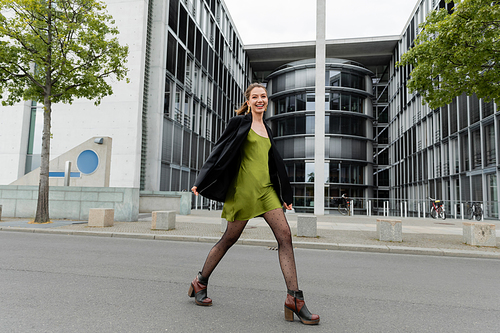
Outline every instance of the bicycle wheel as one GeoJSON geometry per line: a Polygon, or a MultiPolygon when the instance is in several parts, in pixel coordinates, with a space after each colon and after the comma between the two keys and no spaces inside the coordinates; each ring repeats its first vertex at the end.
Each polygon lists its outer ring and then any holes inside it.
{"type": "Polygon", "coordinates": [[[481,207],[477,207],[476,209],[475,216],[476,214],[476,219],[477,221],[481,221],[483,212],[481,207]]]}
{"type": "Polygon", "coordinates": [[[435,219],[436,219],[438,214],[437,213],[436,209],[435,209],[432,207],[431,206],[430,215],[431,217],[435,219]]]}
{"type": "Polygon", "coordinates": [[[340,214],[344,215],[344,216],[348,214],[348,210],[346,206],[341,204],[338,206],[338,210],[340,214]]]}
{"type": "Polygon", "coordinates": [[[439,218],[442,218],[440,219],[444,220],[446,219],[446,215],[444,209],[441,207],[440,207],[438,212],[439,218]]]}

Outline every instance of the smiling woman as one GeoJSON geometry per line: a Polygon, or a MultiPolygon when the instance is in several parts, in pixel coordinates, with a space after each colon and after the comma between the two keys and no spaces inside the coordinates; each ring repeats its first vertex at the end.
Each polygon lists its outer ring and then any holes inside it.
{"type": "Polygon", "coordinates": [[[246,100],[237,112],[238,116],[231,118],[226,129],[220,138],[211,154],[203,166],[192,188],[193,194],[201,194],[209,198],[225,202],[221,216],[228,221],[227,228],[219,242],[210,250],[202,269],[191,284],[187,295],[195,298],[195,304],[203,306],[212,305],[212,300],[207,297],[208,278],[226,253],[239,238],[249,219],[260,216],[268,223],[278,243],[279,261],[288,292],[285,304],[285,320],[293,321],[295,313],[304,324],[319,324],[319,316],[310,313],[305,305],[302,292],[298,288],[296,268],[290,228],[282,208],[292,209],[292,191],[284,163],[277,150],[269,127],[262,119],[268,105],[267,90],[263,84],[252,83],[245,92],[246,100]]]}

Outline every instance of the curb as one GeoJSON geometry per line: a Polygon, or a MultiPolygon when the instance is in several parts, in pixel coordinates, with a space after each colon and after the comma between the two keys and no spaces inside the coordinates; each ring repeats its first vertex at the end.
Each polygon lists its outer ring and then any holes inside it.
{"type": "MultiPolygon", "coordinates": [[[[342,251],[365,252],[413,255],[423,255],[474,258],[500,259],[500,253],[436,248],[425,248],[385,245],[344,244],[338,243],[321,243],[300,241],[293,243],[295,248],[342,251]]],[[[127,233],[96,231],[88,231],[32,228],[14,227],[0,227],[0,231],[35,233],[83,236],[89,236],[142,239],[156,240],[198,242],[205,243],[214,243],[220,239],[216,237],[193,236],[183,235],[163,235],[136,233],[127,233]]],[[[239,239],[236,244],[253,246],[276,247],[278,242],[271,240],[247,239],[239,239]]]]}

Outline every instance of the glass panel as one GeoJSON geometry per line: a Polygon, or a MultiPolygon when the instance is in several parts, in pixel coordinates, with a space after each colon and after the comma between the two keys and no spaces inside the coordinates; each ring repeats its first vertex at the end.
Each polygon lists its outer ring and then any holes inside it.
{"type": "Polygon", "coordinates": [[[277,101],[277,113],[280,114],[285,113],[286,107],[286,99],[284,96],[277,101]]]}
{"type": "Polygon", "coordinates": [[[340,133],[340,129],[341,117],[337,115],[330,115],[329,118],[329,132],[327,133],[334,134],[338,134],[340,133]]]}
{"type": "Polygon", "coordinates": [[[471,125],[476,122],[479,121],[480,117],[479,106],[479,99],[478,99],[476,94],[471,95],[473,96],[469,96],[469,105],[470,123],[471,125]]]}
{"type": "Polygon", "coordinates": [[[496,150],[495,145],[494,124],[492,123],[486,126],[485,127],[485,134],[484,132],[485,140],[485,144],[486,164],[487,166],[496,164],[496,150]]]}
{"type": "Polygon", "coordinates": [[[331,70],[326,72],[328,73],[327,77],[327,81],[328,80],[326,85],[329,86],[339,86],[340,84],[340,71],[336,70],[331,70]]]}
{"type": "Polygon", "coordinates": [[[290,118],[285,119],[285,128],[284,135],[294,135],[295,133],[295,119],[294,117],[290,117],[290,118]]]}
{"type": "Polygon", "coordinates": [[[483,201],[482,182],[482,175],[471,176],[472,201],[483,201]]]}
{"type": "Polygon", "coordinates": [[[478,129],[473,132],[472,133],[472,147],[471,145],[472,151],[471,149],[472,157],[472,169],[479,168],[482,166],[481,146],[480,137],[480,133],[479,129],[478,129]]]}
{"type": "Polygon", "coordinates": [[[306,134],[306,117],[304,116],[298,116],[300,117],[296,117],[296,134],[306,134]]]}
{"type": "Polygon", "coordinates": [[[295,96],[290,96],[288,97],[287,98],[287,106],[288,104],[287,112],[294,112],[296,108],[296,101],[295,96]]]}
{"type": "Polygon", "coordinates": [[[302,137],[303,138],[295,138],[293,139],[294,143],[294,158],[305,158],[306,156],[306,138],[302,137]]]}
{"type": "Polygon", "coordinates": [[[316,74],[315,68],[307,68],[306,71],[307,75],[306,82],[306,87],[313,87],[315,86],[315,82],[316,74]]]}
{"type": "Polygon", "coordinates": [[[295,71],[290,72],[286,73],[286,80],[285,89],[287,90],[294,89],[295,87],[295,71]]]}
{"type": "Polygon", "coordinates": [[[315,120],[314,116],[306,116],[306,134],[314,134],[315,132],[315,120]]]}
{"type": "Polygon", "coordinates": [[[351,96],[351,106],[350,110],[354,112],[359,112],[359,98],[356,96],[351,96]]]}
{"type": "Polygon", "coordinates": [[[307,79],[306,69],[302,69],[295,71],[295,87],[297,88],[306,87],[306,83],[307,79]]]}
{"type": "Polygon", "coordinates": [[[494,110],[493,101],[487,102],[486,102],[483,100],[481,100],[482,110],[483,118],[485,118],[490,115],[493,114],[494,110]]]}
{"type": "Polygon", "coordinates": [[[293,158],[294,156],[294,140],[292,139],[287,139],[289,140],[284,140],[284,154],[283,158],[293,158]]]}
{"type": "Polygon", "coordinates": [[[351,96],[346,94],[342,94],[341,97],[341,110],[344,111],[349,111],[350,109],[350,98],[351,96]]]}
{"type": "Polygon", "coordinates": [[[466,134],[461,137],[461,172],[470,170],[469,169],[469,150],[468,135],[466,134]]]}
{"type": "MultiPolygon", "coordinates": [[[[295,173],[295,178],[297,182],[304,182],[305,180],[305,163],[303,162],[296,162],[295,165],[295,169],[296,175],[295,173]]],[[[296,193],[297,195],[297,192],[296,193]]]]}
{"type": "Polygon", "coordinates": [[[306,137],[305,140],[305,149],[306,147],[305,156],[307,158],[314,158],[315,152],[315,138],[313,137],[306,137]]]}
{"type": "Polygon", "coordinates": [[[489,174],[488,177],[489,190],[488,193],[488,202],[489,210],[487,210],[487,214],[488,212],[490,217],[498,218],[499,214],[498,213],[498,201],[497,180],[497,176],[494,174],[489,174]]]}
{"type": "Polygon", "coordinates": [[[336,162],[330,162],[329,167],[330,182],[334,183],[338,183],[339,181],[339,164],[336,162]]]}
{"type": "Polygon", "coordinates": [[[300,94],[296,95],[296,107],[297,111],[305,111],[306,109],[306,103],[305,94],[300,94]]]}
{"type": "Polygon", "coordinates": [[[307,93],[307,99],[306,110],[315,110],[315,94],[313,93],[307,93]]]}
{"type": "MultiPolygon", "coordinates": [[[[309,163],[305,163],[305,167],[306,179],[307,182],[314,182],[315,170],[315,164],[311,162],[312,163],[307,162],[309,163]]],[[[313,193],[311,194],[314,194],[314,190],[312,191],[313,193]]]]}
{"type": "Polygon", "coordinates": [[[344,87],[351,87],[351,75],[348,73],[341,73],[341,86],[344,87]]]}
{"type": "Polygon", "coordinates": [[[338,93],[330,93],[330,105],[329,109],[332,110],[340,110],[340,94],[338,93]]]}

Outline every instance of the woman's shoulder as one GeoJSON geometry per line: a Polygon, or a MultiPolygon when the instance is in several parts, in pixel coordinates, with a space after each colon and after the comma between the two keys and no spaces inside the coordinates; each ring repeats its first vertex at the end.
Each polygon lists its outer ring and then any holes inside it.
{"type": "Polygon", "coordinates": [[[237,125],[241,124],[250,119],[251,121],[251,118],[247,115],[249,114],[243,114],[241,115],[236,115],[230,118],[228,122],[228,126],[231,125],[237,125]]]}

